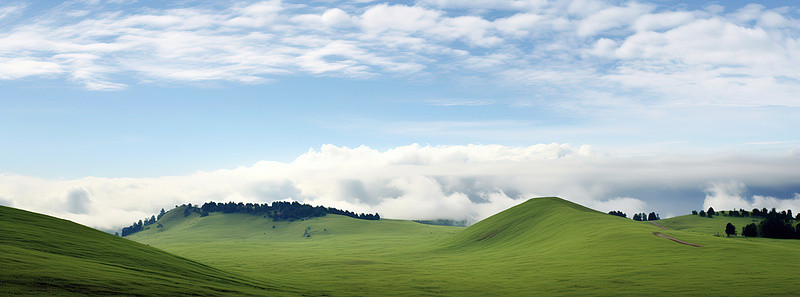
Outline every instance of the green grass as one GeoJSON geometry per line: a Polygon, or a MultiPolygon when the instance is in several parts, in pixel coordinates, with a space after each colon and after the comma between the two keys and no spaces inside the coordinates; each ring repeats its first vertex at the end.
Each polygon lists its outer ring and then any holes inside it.
{"type": "MultiPolygon", "coordinates": [[[[162,219],[164,228],[153,228],[133,235],[129,238],[208,265],[265,282],[337,296],[364,295],[640,295],[790,295],[800,291],[796,278],[800,273],[800,241],[787,240],[727,238],[710,235],[723,230],[702,221],[671,225],[674,229],[662,230],[646,222],[638,222],[605,214],[556,198],[539,198],[530,200],[467,228],[425,225],[403,220],[366,221],[333,215],[303,221],[274,223],[266,218],[242,214],[212,214],[206,218],[195,214],[183,219],[183,209],[173,210],[162,219]],[[679,239],[703,245],[700,249],[654,236],[652,232],[661,232],[679,239]],[[311,238],[302,237],[306,227],[311,227],[311,238]]],[[[667,227],[671,220],[662,220],[667,227]]]]}
{"type": "Polygon", "coordinates": [[[117,295],[140,296],[197,295],[219,295],[224,294],[247,295],[268,294],[285,295],[299,292],[284,286],[278,287],[267,283],[220,270],[201,263],[170,254],[152,247],[115,236],[68,221],[12,208],[0,207],[0,295],[117,295]]]}
{"type": "Polygon", "coordinates": [[[757,224],[763,220],[763,218],[757,217],[733,217],[718,215],[711,218],[706,217],[702,217],[698,215],[685,215],[657,221],[658,223],[670,229],[690,231],[705,234],[714,235],[718,234],[724,236],[725,234],[725,226],[729,223],[733,224],[736,228],[737,234],[741,234],[743,227],[748,224],[753,223],[757,224]]]}

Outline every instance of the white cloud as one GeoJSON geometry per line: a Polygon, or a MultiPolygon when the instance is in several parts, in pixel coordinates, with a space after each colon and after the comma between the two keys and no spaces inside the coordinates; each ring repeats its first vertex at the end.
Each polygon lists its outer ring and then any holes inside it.
{"type": "Polygon", "coordinates": [[[629,218],[633,218],[634,214],[652,211],[646,208],[646,203],[641,200],[635,198],[627,197],[617,197],[604,201],[596,201],[588,206],[604,212],[609,212],[614,210],[621,211],[626,214],[629,218]]]}
{"type": "Polygon", "coordinates": [[[643,15],[635,20],[633,26],[636,31],[649,31],[670,29],[687,23],[691,21],[695,18],[695,14],[688,12],[668,12],[664,13],[650,14],[643,15]]]}
{"type": "Polygon", "coordinates": [[[10,80],[11,79],[17,79],[30,76],[54,75],[63,72],[62,66],[56,63],[16,58],[18,59],[4,59],[0,58],[0,79],[10,80]]]}
{"type": "Polygon", "coordinates": [[[729,181],[727,182],[712,182],[706,190],[707,194],[703,204],[703,209],[707,209],[713,207],[718,210],[744,209],[748,211],[755,208],[765,208],[769,209],[776,208],[778,211],[790,209],[797,213],[800,209],[800,193],[795,193],[793,198],[783,199],[774,197],[758,195],[753,195],[749,200],[745,196],[747,188],[744,183],[735,181],[729,181]]]}
{"type": "Polygon", "coordinates": [[[19,6],[0,7],[0,19],[6,22],[0,30],[0,78],[7,80],[41,76],[63,78],[92,90],[117,90],[131,83],[194,83],[210,81],[226,81],[248,84],[268,83],[286,76],[333,76],[366,79],[390,76],[414,80],[422,76],[461,79],[472,74],[495,86],[516,88],[523,86],[540,93],[543,87],[555,89],[550,96],[553,101],[585,100],[586,93],[608,93],[607,98],[627,98],[619,102],[637,101],[649,105],[798,106],[800,51],[798,32],[800,25],[789,8],[768,9],[759,4],[728,8],[712,6],[704,10],[685,10],[645,3],[590,0],[567,1],[509,0],[466,1],[456,0],[429,0],[412,5],[387,3],[355,5],[323,2],[298,5],[276,1],[235,3],[227,7],[205,6],[174,8],[140,8],[136,6],[75,3],[43,12],[35,18],[11,18],[12,13],[26,12],[19,6]]]}
{"type": "Polygon", "coordinates": [[[352,18],[348,13],[342,10],[337,8],[333,8],[325,11],[321,16],[321,19],[324,24],[329,27],[350,27],[354,25],[352,18]]]}
{"type": "Polygon", "coordinates": [[[280,17],[279,13],[282,9],[282,4],[280,0],[272,0],[270,1],[265,1],[252,4],[246,6],[236,7],[232,10],[236,11],[236,16],[227,21],[228,24],[236,26],[247,27],[262,27],[273,23],[280,17]]]}
{"type": "MultiPolygon", "coordinates": [[[[744,159],[735,155],[711,157],[705,156],[641,157],[616,157],[593,153],[590,147],[555,143],[518,147],[495,145],[434,146],[413,144],[381,151],[365,146],[352,148],[329,145],[310,150],[289,163],[262,161],[250,166],[179,176],[152,178],[101,178],[89,177],[72,180],[51,180],[0,173],[0,195],[4,204],[57,216],[104,229],[118,228],[140,218],[148,217],[161,209],[184,203],[201,204],[208,201],[268,202],[286,199],[343,208],[359,212],[379,213],[386,218],[479,220],[530,198],[538,196],[557,196],[604,211],[621,210],[627,213],[658,211],[650,208],[647,200],[641,197],[621,196],[623,192],[666,187],[678,189],[700,191],[699,185],[722,178],[742,182],[710,183],[705,200],[716,208],[769,205],[794,205],[800,198],[787,201],[758,196],[752,202],[742,199],[743,183],[761,187],[795,185],[800,178],[800,155],[784,155],[744,159]]],[[[699,202],[703,198],[701,191],[697,197],[688,197],[699,202]]]]}
{"type": "Polygon", "coordinates": [[[414,6],[380,4],[367,9],[361,16],[361,24],[367,32],[403,31],[410,32],[424,30],[435,26],[442,14],[437,11],[414,6]]]}
{"type": "Polygon", "coordinates": [[[707,209],[714,206],[716,210],[745,209],[752,209],[751,204],[743,197],[746,187],[744,183],[733,181],[727,182],[712,182],[706,190],[707,194],[703,204],[703,209],[707,209]]]}
{"type": "Polygon", "coordinates": [[[463,9],[463,8],[472,9],[512,10],[529,10],[544,7],[547,3],[547,1],[541,0],[421,0],[420,3],[424,5],[428,5],[440,8],[463,9]]]}
{"type": "Polygon", "coordinates": [[[629,26],[633,22],[643,15],[653,10],[653,6],[635,3],[631,3],[626,6],[618,7],[610,7],[599,11],[582,20],[577,30],[578,36],[589,36],[597,34],[607,30],[629,26]]]}
{"type": "Polygon", "coordinates": [[[545,16],[532,13],[519,13],[508,17],[495,20],[494,24],[500,32],[519,38],[526,36],[545,20],[545,16]]]}

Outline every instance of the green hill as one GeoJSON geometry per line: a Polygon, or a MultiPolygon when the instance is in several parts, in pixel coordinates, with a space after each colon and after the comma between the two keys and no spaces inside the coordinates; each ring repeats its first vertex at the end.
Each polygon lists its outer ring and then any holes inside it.
{"type": "Polygon", "coordinates": [[[0,291],[0,295],[118,295],[141,296],[200,295],[234,294],[239,295],[270,294],[287,295],[297,290],[288,290],[220,270],[197,262],[173,255],[149,246],[121,238],[65,220],[7,207],[0,207],[0,291]]]}
{"type": "Polygon", "coordinates": [[[467,228],[426,225],[400,220],[365,221],[334,215],[294,222],[273,222],[267,218],[243,214],[213,213],[205,218],[195,214],[183,219],[181,210],[172,210],[163,222],[164,228],[153,228],[134,234],[130,238],[200,262],[266,282],[301,288],[332,295],[571,295],[697,295],[793,295],[800,287],[794,279],[800,272],[800,241],[788,240],[725,238],[688,230],[664,230],[646,222],[638,222],[602,213],[556,198],[536,198],[509,209],[467,228]],[[654,231],[704,246],[697,248],[654,236],[654,231]]]}
{"type": "Polygon", "coordinates": [[[794,278],[800,273],[800,240],[729,238],[714,236],[715,230],[727,223],[727,218],[681,217],[660,221],[667,229],[598,212],[558,198],[536,198],[527,201],[466,228],[430,225],[402,220],[369,221],[334,215],[291,222],[275,222],[262,216],[236,213],[213,213],[204,217],[192,212],[184,218],[183,206],[171,211],[146,230],[121,238],[66,221],[10,208],[0,208],[0,294],[58,295],[77,294],[106,295],[272,295],[293,294],[345,296],[390,295],[694,295],[793,295],[800,289],[794,278]],[[655,236],[654,232],[703,246],[696,247],[655,236]]]}

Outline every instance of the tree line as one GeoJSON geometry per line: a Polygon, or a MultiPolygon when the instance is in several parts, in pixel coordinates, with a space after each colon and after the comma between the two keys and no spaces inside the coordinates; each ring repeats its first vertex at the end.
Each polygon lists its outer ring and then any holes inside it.
{"type": "MultiPolygon", "coordinates": [[[[768,211],[765,207],[761,209],[755,208],[749,211],[743,209],[717,212],[711,207],[706,211],[693,211],[692,214],[708,217],[712,217],[716,215],[724,215],[732,217],[751,217],[764,218],[758,224],[754,223],[747,224],[742,229],[741,235],[747,237],[758,237],[788,239],[800,239],[800,223],[793,225],[800,220],[800,214],[794,217],[791,210],[786,210],[778,212],[775,207],[768,211]]],[[[736,228],[732,223],[728,223],[725,228],[725,233],[729,236],[737,234],[736,228]]]]}
{"type": "Polygon", "coordinates": [[[200,207],[200,211],[210,213],[214,212],[231,213],[242,213],[258,215],[263,215],[273,219],[273,221],[292,221],[307,218],[318,217],[330,214],[342,215],[358,219],[371,220],[380,220],[379,213],[371,214],[357,213],[330,207],[316,206],[294,202],[290,202],[278,201],[271,204],[238,203],[231,202],[223,203],[207,202],[200,207]]]}
{"type": "MultiPolygon", "coordinates": [[[[639,213],[634,214],[632,219],[636,221],[651,221],[660,220],[660,219],[659,215],[654,212],[649,213],[651,214],[639,213]]],[[[627,218],[627,214],[624,213],[620,211],[613,210],[608,213],[608,214],[622,217],[627,218]]]]}
{"type": "MultiPolygon", "coordinates": [[[[160,212],[157,216],[155,214],[148,219],[140,220],[138,222],[134,222],[131,226],[123,227],[121,231],[121,236],[126,236],[140,231],[145,230],[145,226],[156,224],[158,219],[160,219],[167,212],[162,208],[160,212]]],[[[159,222],[156,227],[162,227],[159,222]]]]}
{"type": "MultiPolygon", "coordinates": [[[[327,214],[333,214],[346,216],[358,219],[371,220],[379,220],[381,216],[377,213],[373,214],[357,213],[332,207],[316,206],[294,202],[277,201],[270,204],[266,203],[261,204],[236,202],[219,203],[213,202],[204,203],[200,208],[191,204],[178,206],[174,208],[184,207],[183,213],[183,217],[187,217],[193,213],[199,213],[202,218],[214,212],[227,213],[241,213],[268,217],[275,221],[293,221],[303,219],[323,216],[327,214]]],[[[163,208],[157,218],[155,215],[148,219],[140,220],[127,227],[122,228],[122,232],[121,236],[125,236],[147,229],[144,227],[156,223],[166,213],[163,208]]],[[[162,227],[159,222],[157,227],[162,227]]]]}

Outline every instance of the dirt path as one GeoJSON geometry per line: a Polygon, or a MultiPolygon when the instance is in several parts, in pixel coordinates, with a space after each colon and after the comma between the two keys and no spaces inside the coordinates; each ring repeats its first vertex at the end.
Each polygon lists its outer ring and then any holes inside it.
{"type": "Polygon", "coordinates": [[[650,223],[662,229],[667,229],[667,228],[659,224],[652,221],[650,221],[650,223]]]}
{"type": "MultiPolygon", "coordinates": [[[[675,238],[670,237],[659,232],[653,232],[653,235],[663,238],[665,238],[674,241],[678,243],[692,246],[697,247],[702,247],[702,245],[700,245],[679,240],[675,238]]],[[[658,226],[662,228],[664,227],[658,226]]]]}

